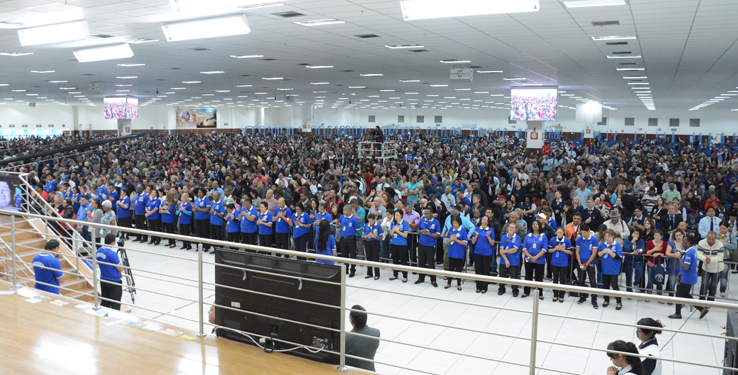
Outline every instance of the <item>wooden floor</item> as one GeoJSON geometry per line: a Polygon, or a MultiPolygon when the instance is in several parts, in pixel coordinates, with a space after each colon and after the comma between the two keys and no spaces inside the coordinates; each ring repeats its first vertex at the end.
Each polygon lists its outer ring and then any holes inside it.
{"type": "MultiPolygon", "coordinates": [[[[337,374],[336,366],[319,363],[284,354],[267,354],[255,347],[211,336],[199,339],[194,332],[184,332],[185,336],[176,337],[124,324],[105,326],[112,320],[95,316],[74,307],[81,302],[57,297],[34,304],[24,301],[32,296],[44,293],[25,287],[12,295],[0,295],[0,374],[52,374],[56,375],[111,374],[251,374],[283,375],[291,374],[337,374]],[[70,304],[60,307],[50,303],[60,299],[70,304]]],[[[10,287],[9,283],[0,281],[0,290],[7,291],[10,287]]],[[[345,374],[366,374],[362,371],[351,370],[345,374]]],[[[165,328],[183,331],[178,328],[160,324],[165,328]]],[[[126,314],[125,319],[142,321],[126,314]]]]}

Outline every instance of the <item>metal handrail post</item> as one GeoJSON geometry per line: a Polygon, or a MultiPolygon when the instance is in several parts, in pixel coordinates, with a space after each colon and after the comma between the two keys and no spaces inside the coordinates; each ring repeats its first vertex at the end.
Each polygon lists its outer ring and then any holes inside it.
{"type": "Polygon", "coordinates": [[[74,232],[77,230],[75,230],[71,233],[71,237],[73,249],[72,250],[75,255],[75,269],[77,270],[76,279],[79,280],[80,278],[79,258],[78,245],[77,240],[74,232]]]}
{"type": "Polygon", "coordinates": [[[15,219],[15,215],[11,215],[11,238],[12,260],[12,289],[17,289],[18,285],[17,284],[17,257],[16,252],[15,219]]]}
{"type": "Polygon", "coordinates": [[[198,260],[198,294],[199,316],[199,332],[198,337],[205,337],[204,328],[204,320],[203,316],[204,314],[204,310],[203,303],[204,305],[203,292],[203,255],[202,244],[197,244],[198,260]]]}
{"type": "Polygon", "coordinates": [[[340,306],[340,345],[339,366],[336,371],[343,372],[347,371],[347,368],[345,364],[346,356],[346,345],[345,341],[346,337],[346,321],[346,274],[343,270],[343,267],[341,267],[341,283],[340,306]]]}
{"type": "Polygon", "coordinates": [[[92,258],[92,265],[94,297],[94,305],[93,309],[96,310],[100,309],[100,305],[98,285],[98,277],[99,279],[98,270],[96,256],[96,252],[95,237],[93,232],[93,236],[91,236],[91,242],[92,252],[91,250],[92,258]]]}
{"type": "Polygon", "coordinates": [[[531,341],[529,375],[535,375],[536,365],[537,336],[538,326],[538,320],[540,291],[538,289],[534,289],[533,298],[533,303],[531,329],[531,341]]]}

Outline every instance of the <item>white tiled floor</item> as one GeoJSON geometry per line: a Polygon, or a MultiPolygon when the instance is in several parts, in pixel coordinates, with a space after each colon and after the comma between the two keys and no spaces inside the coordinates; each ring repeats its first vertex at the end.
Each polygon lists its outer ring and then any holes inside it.
{"type": "MultiPolygon", "coordinates": [[[[388,280],[389,273],[385,271],[381,280],[364,279],[364,270],[360,267],[356,277],[348,280],[347,305],[360,304],[370,311],[399,318],[418,320],[413,322],[386,317],[369,316],[369,325],[381,330],[382,338],[398,341],[404,344],[381,342],[375,360],[392,365],[377,365],[377,372],[384,374],[499,375],[527,374],[530,355],[531,313],[500,311],[501,307],[532,311],[532,298],[513,298],[509,289],[507,294],[498,297],[496,286],[491,286],[488,294],[477,294],[473,283],[466,282],[462,290],[434,288],[428,282],[414,286],[415,276],[411,275],[408,283],[388,280]],[[427,324],[449,324],[453,329],[427,324]],[[370,288],[378,291],[359,289],[355,287],[370,288]]],[[[674,311],[674,306],[625,300],[621,311],[614,311],[614,299],[610,307],[594,310],[589,303],[578,305],[575,298],[568,297],[565,303],[553,303],[551,290],[544,290],[545,298],[540,305],[540,313],[594,319],[590,322],[540,315],[539,320],[538,341],[536,363],[544,368],[538,374],[558,374],[554,370],[587,374],[604,374],[610,362],[604,352],[567,347],[561,344],[577,345],[604,349],[609,342],[619,339],[636,342],[635,329],[604,323],[617,322],[635,324],[638,319],[645,317],[659,319],[670,328],[721,335],[724,331],[719,326],[726,322],[726,311],[713,309],[703,320],[698,320],[698,314],[691,315],[688,309],[683,312],[685,319],[671,321],[666,317],[674,311]]],[[[129,242],[131,249],[128,253],[132,267],[197,281],[197,252],[129,242]],[[140,253],[135,249],[153,252],[157,255],[140,253]],[[171,258],[182,257],[188,260],[171,258]]],[[[131,305],[136,315],[197,331],[198,303],[138,290],[135,305],[126,292],[122,301],[131,305]]],[[[663,357],[713,365],[720,364],[723,358],[724,340],[683,334],[664,333],[659,338],[663,357]]],[[[197,300],[197,283],[136,271],[134,275],[137,287],[192,300],[197,300]]],[[[664,375],[720,374],[719,370],[679,364],[664,363],[664,375]]],[[[204,282],[214,283],[214,267],[205,265],[204,282]]],[[[214,301],[214,286],[207,285],[204,294],[207,303],[214,301]]],[[[204,254],[204,261],[213,262],[213,255],[204,254]]],[[[734,277],[730,285],[738,283],[734,277]]],[[[734,298],[729,288],[729,298],[734,298]]]]}

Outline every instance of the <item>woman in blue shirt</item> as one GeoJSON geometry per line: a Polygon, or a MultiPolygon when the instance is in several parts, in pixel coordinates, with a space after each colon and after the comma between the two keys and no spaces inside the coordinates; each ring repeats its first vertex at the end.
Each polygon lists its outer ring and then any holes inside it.
{"type": "MultiPolygon", "coordinates": [[[[549,242],[547,236],[541,232],[541,223],[537,220],[531,221],[531,231],[526,236],[522,248],[524,256],[525,276],[525,280],[532,281],[535,275],[535,281],[542,282],[546,260],[545,255],[548,250],[548,246],[549,242]]],[[[526,286],[521,297],[524,298],[530,295],[531,287],[526,286]]],[[[539,287],[539,299],[543,301],[543,289],[539,287]]]]}
{"type": "MultiPolygon", "coordinates": [[[[446,236],[446,241],[449,245],[448,250],[449,270],[453,272],[462,272],[466,253],[466,247],[468,243],[468,234],[465,229],[461,228],[462,222],[459,216],[453,216],[451,220],[453,228],[449,230],[446,236]]],[[[462,291],[461,282],[461,278],[456,278],[457,282],[457,289],[462,291]]],[[[448,282],[444,289],[450,288],[453,278],[447,278],[448,282]]]]}
{"type": "Polygon", "coordinates": [[[666,273],[668,277],[666,284],[665,291],[669,293],[669,296],[674,296],[675,287],[677,278],[680,273],[681,268],[677,259],[686,250],[683,245],[683,240],[686,234],[680,229],[676,229],[673,233],[673,240],[669,241],[666,253],[666,273]]]}
{"type": "Polygon", "coordinates": [[[229,203],[226,207],[226,214],[224,218],[226,222],[226,227],[227,241],[237,243],[239,242],[240,234],[240,225],[236,211],[234,203],[229,203]]]}
{"type": "MultiPolygon", "coordinates": [[[[407,238],[409,230],[409,226],[407,222],[402,219],[403,215],[402,210],[398,210],[394,212],[394,220],[391,222],[389,234],[391,236],[390,245],[390,254],[394,264],[408,265],[409,257],[407,238]]],[[[397,270],[393,270],[393,276],[388,280],[397,280],[399,272],[397,270]]],[[[403,271],[403,283],[407,282],[408,272],[403,271]]]]}
{"type": "MultiPolygon", "coordinates": [[[[158,197],[158,190],[152,190],[149,196],[149,200],[146,205],[145,214],[148,224],[148,229],[154,232],[161,232],[161,216],[159,210],[161,203],[160,199],[158,197]]],[[[159,245],[161,240],[160,237],[156,237],[152,236],[148,244],[159,245]]]]}
{"type": "MultiPolygon", "coordinates": [[[[474,245],[474,256],[475,274],[489,276],[490,274],[495,234],[493,229],[488,226],[489,218],[486,216],[482,216],[479,227],[476,228],[471,241],[474,245]]],[[[488,282],[478,281],[476,283],[476,293],[486,293],[488,290],[488,282]]]]}
{"type": "Polygon", "coordinates": [[[70,197],[73,203],[74,212],[78,212],[80,207],[80,200],[82,195],[80,192],[80,187],[76,186],[72,188],[72,192],[70,193],[70,197]]]}
{"type": "MultiPolygon", "coordinates": [[[[331,228],[330,223],[326,220],[321,220],[318,227],[318,230],[316,234],[315,242],[316,254],[336,257],[336,252],[337,250],[335,238],[331,233],[331,228]]],[[[332,265],[336,263],[332,261],[318,259],[316,263],[320,263],[332,265]]]]}
{"type": "MultiPolygon", "coordinates": [[[[131,228],[132,224],[130,207],[131,201],[129,197],[126,189],[122,188],[120,191],[120,196],[115,204],[117,220],[118,225],[125,228],[131,228]]],[[[129,233],[122,231],[120,231],[121,238],[129,239],[129,233]]]]}
{"type": "MultiPolygon", "coordinates": [[[[248,245],[257,245],[257,226],[256,222],[258,215],[257,208],[252,205],[252,200],[246,197],[244,197],[242,201],[242,207],[239,215],[241,238],[241,242],[248,245]]],[[[251,249],[246,251],[252,251],[251,249]]]]}
{"type": "MultiPolygon", "coordinates": [[[[134,208],[135,221],[136,229],[144,230],[148,229],[146,221],[146,207],[149,202],[149,197],[148,193],[144,193],[144,189],[140,184],[136,190],[136,195],[133,200],[134,208]]],[[[134,241],[144,243],[148,241],[148,235],[138,234],[134,241]]]]}
{"type": "MultiPolygon", "coordinates": [[[[367,215],[367,222],[363,229],[363,235],[365,252],[367,261],[379,262],[380,250],[379,239],[381,239],[383,232],[381,225],[376,222],[376,215],[373,213],[367,215]]],[[[373,277],[377,281],[380,277],[380,269],[377,267],[367,267],[367,274],[365,278],[369,279],[373,277]]]]}
{"type": "MultiPolygon", "coordinates": [[[[553,284],[565,284],[567,279],[567,272],[571,272],[569,266],[569,256],[573,254],[571,250],[572,246],[570,239],[564,236],[564,227],[558,227],[556,231],[556,236],[549,240],[548,251],[551,255],[551,264],[553,272],[553,284]]],[[[553,302],[564,303],[565,291],[554,290],[554,295],[553,302]]]]}
{"type": "MultiPolygon", "coordinates": [[[[174,197],[172,193],[167,193],[165,200],[161,204],[159,210],[161,214],[161,220],[163,228],[165,233],[173,234],[174,230],[175,206],[174,197]]],[[[176,247],[176,240],[170,238],[166,246],[172,248],[176,247]]]]}
{"type": "MultiPolygon", "coordinates": [[[[614,241],[617,234],[614,230],[608,229],[605,233],[605,241],[599,244],[598,253],[601,259],[601,266],[603,277],[603,287],[606,291],[611,288],[616,291],[619,291],[618,280],[618,276],[621,270],[622,258],[623,251],[621,245],[614,241]]],[[[622,309],[622,301],[620,297],[616,297],[616,310],[622,309]]],[[[609,306],[609,296],[606,295],[602,297],[604,300],[603,307],[609,306]]]]}
{"type": "MultiPolygon", "coordinates": [[[[292,220],[288,220],[288,224],[293,227],[293,240],[295,248],[295,251],[303,252],[307,252],[307,242],[308,242],[311,225],[310,215],[306,212],[302,203],[298,203],[295,207],[295,211],[292,215],[292,220]]],[[[303,257],[298,257],[298,260],[307,260],[303,257]]]]}
{"type": "MultiPolygon", "coordinates": [[[[682,243],[684,247],[688,249],[679,259],[681,270],[681,278],[676,291],[676,297],[683,298],[692,299],[691,291],[693,287],[697,282],[698,278],[698,265],[699,261],[696,250],[693,246],[695,246],[697,242],[694,236],[690,235],[683,239],[682,243]]],[[[683,304],[676,304],[676,313],[667,317],[670,319],[682,319],[681,311],[683,304]]],[[[710,310],[700,306],[694,306],[700,313],[699,319],[702,319],[710,310]]]]}
{"type": "MultiPolygon", "coordinates": [[[[501,237],[499,252],[501,258],[499,270],[499,277],[504,278],[519,279],[520,259],[521,238],[516,233],[516,223],[510,223],[506,225],[507,233],[501,237]]],[[[506,284],[500,283],[498,287],[498,295],[503,295],[506,291],[506,284]]],[[[518,285],[512,285],[513,298],[518,296],[518,285]]]]}
{"type": "Polygon", "coordinates": [[[645,244],[644,240],[640,238],[642,234],[637,230],[631,231],[631,236],[629,239],[625,239],[623,246],[623,251],[625,255],[624,259],[625,263],[626,285],[628,293],[634,291],[639,292],[641,284],[641,280],[643,273],[644,261],[643,254],[645,250],[645,244]]]}
{"type": "MultiPolygon", "coordinates": [[[[184,236],[190,236],[192,229],[192,205],[190,202],[189,193],[183,193],[180,198],[180,202],[178,206],[177,211],[179,215],[179,224],[180,234],[184,236]]],[[[190,241],[183,241],[183,245],[181,249],[188,250],[192,249],[190,241]]]]}
{"type": "Polygon", "coordinates": [[[268,202],[261,202],[261,211],[258,217],[257,221],[259,237],[259,245],[263,247],[272,247],[273,239],[273,231],[272,233],[273,219],[272,215],[268,209],[268,202]]]}

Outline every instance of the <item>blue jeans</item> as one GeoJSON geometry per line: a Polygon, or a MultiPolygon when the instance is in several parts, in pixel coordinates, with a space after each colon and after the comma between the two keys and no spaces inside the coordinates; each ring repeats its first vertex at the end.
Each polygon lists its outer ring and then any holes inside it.
{"type": "Polygon", "coordinates": [[[724,294],[727,290],[728,282],[728,274],[730,273],[731,267],[729,267],[726,263],[724,269],[720,274],[720,292],[724,294]]]}
{"type": "Polygon", "coordinates": [[[665,288],[665,291],[669,293],[668,294],[671,298],[672,296],[673,298],[675,289],[676,281],[678,274],[668,274],[667,276],[667,280],[665,288]]]}
{"type": "Polygon", "coordinates": [[[654,284],[656,288],[660,295],[662,289],[662,285],[660,284],[655,284],[653,281],[655,266],[652,267],[650,266],[647,267],[648,271],[648,272],[647,292],[650,293],[654,287],[654,284]]]}
{"type": "Polygon", "coordinates": [[[643,266],[644,262],[641,256],[626,255],[624,260],[625,264],[626,283],[627,291],[632,293],[634,286],[637,293],[639,291],[640,283],[643,273],[643,266]]]}
{"type": "Polygon", "coordinates": [[[705,300],[706,295],[708,301],[714,301],[714,297],[716,292],[718,282],[720,277],[720,273],[710,273],[703,270],[702,275],[702,283],[700,289],[700,300],[705,300]]]}
{"type": "Polygon", "coordinates": [[[597,288],[603,289],[604,288],[601,265],[600,263],[595,263],[596,265],[596,272],[597,288]]]}

